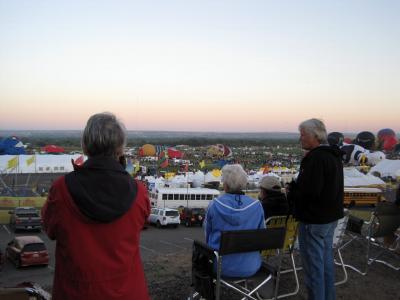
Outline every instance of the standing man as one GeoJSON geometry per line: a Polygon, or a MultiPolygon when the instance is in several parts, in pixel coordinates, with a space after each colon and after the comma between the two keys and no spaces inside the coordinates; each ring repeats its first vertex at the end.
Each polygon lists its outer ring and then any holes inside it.
{"type": "Polygon", "coordinates": [[[342,152],[337,146],[329,146],[327,142],[327,135],[324,123],[317,119],[310,119],[303,122],[299,125],[301,147],[307,152],[301,163],[299,174],[296,182],[291,183],[288,196],[294,203],[294,215],[299,221],[299,236],[300,252],[305,273],[305,282],[310,300],[331,300],[336,298],[333,254],[332,246],[334,230],[337,224],[337,220],[343,217],[343,200],[344,190],[342,152]]]}

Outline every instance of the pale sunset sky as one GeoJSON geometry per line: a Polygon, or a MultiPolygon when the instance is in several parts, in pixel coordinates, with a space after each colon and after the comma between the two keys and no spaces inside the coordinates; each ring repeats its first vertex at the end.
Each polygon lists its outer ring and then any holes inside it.
{"type": "Polygon", "coordinates": [[[400,1],[337,0],[333,1],[204,0],[104,1],[20,1],[0,0],[0,129],[82,129],[91,114],[107,111],[115,113],[130,130],[217,131],[283,131],[296,132],[299,122],[312,117],[323,118],[329,131],[355,132],[368,130],[376,133],[379,129],[389,127],[400,133],[400,1]]]}

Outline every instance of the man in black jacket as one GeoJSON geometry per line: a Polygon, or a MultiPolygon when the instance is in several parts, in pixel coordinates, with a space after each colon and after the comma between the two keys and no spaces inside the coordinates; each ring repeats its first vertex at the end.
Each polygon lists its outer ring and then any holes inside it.
{"type": "Polygon", "coordinates": [[[336,298],[334,283],[334,266],[332,246],[334,230],[337,224],[337,220],[343,217],[343,201],[344,187],[343,176],[342,153],[338,147],[327,145],[327,135],[324,123],[317,119],[311,119],[303,122],[299,125],[300,141],[303,149],[307,152],[301,163],[299,175],[296,182],[292,182],[289,191],[289,201],[294,202],[294,215],[299,221],[299,236],[300,252],[305,273],[305,281],[308,291],[309,299],[315,300],[330,300],[336,298]]]}

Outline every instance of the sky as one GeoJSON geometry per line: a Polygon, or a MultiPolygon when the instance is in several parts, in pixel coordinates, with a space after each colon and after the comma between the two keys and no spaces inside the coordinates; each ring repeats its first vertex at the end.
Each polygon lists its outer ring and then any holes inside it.
{"type": "Polygon", "coordinates": [[[148,130],[252,132],[277,131],[296,132],[299,122],[312,117],[321,118],[329,131],[354,132],[366,130],[375,132],[383,128],[391,128],[400,133],[400,1],[337,0],[333,1],[204,0],[104,1],[18,1],[0,0],[0,129],[82,129],[92,114],[106,111],[114,113],[129,130],[148,130]]]}

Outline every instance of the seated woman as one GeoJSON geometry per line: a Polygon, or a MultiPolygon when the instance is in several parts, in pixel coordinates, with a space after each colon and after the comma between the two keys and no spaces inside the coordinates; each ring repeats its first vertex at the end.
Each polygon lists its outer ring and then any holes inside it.
{"type": "Polygon", "coordinates": [[[265,176],[260,180],[259,187],[260,187],[259,200],[261,201],[264,213],[265,219],[266,219],[272,216],[276,216],[287,215],[289,212],[289,207],[287,199],[285,193],[282,192],[281,188],[281,184],[279,180],[275,177],[271,176],[265,176]]]}
{"type": "MultiPolygon", "coordinates": [[[[265,228],[263,210],[260,202],[245,195],[243,191],[247,184],[247,175],[240,164],[234,165],[225,165],[222,169],[222,178],[224,190],[226,193],[215,199],[209,204],[204,224],[206,239],[206,243],[213,249],[218,250],[220,245],[220,237],[221,231],[260,229],[265,228]]],[[[259,252],[251,252],[247,253],[225,255],[222,262],[222,275],[230,277],[246,277],[251,276],[257,272],[261,265],[261,258],[259,252]]]]}

